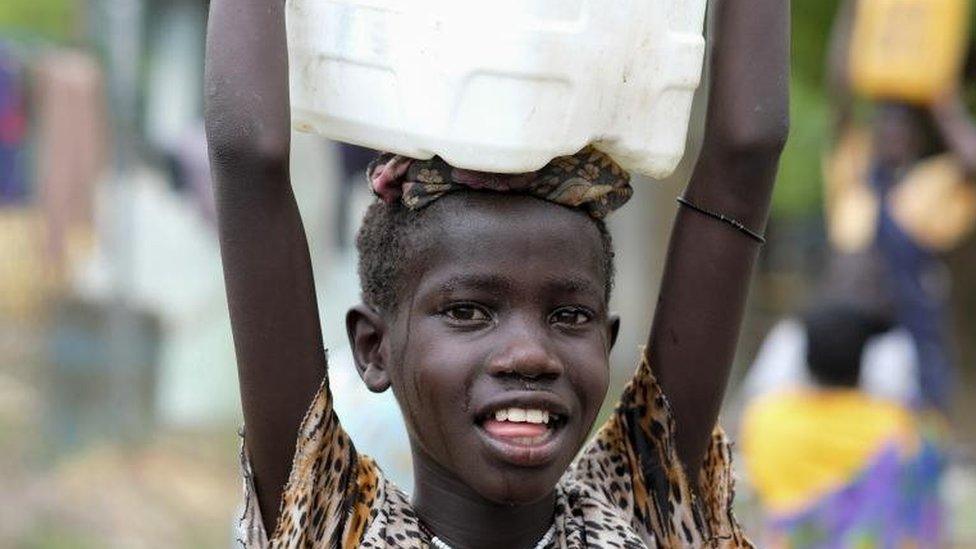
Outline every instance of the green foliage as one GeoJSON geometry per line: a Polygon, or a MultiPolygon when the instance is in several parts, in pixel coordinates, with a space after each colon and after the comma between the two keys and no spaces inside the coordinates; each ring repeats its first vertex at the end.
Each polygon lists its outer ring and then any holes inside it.
{"type": "Polygon", "coordinates": [[[821,158],[827,144],[828,120],[828,109],[821,89],[795,81],[791,95],[791,133],[782,157],[778,179],[773,201],[773,214],[777,217],[806,217],[819,215],[823,188],[821,170],[821,158]]]}
{"type": "Polygon", "coordinates": [[[783,155],[773,203],[773,216],[778,217],[805,217],[819,215],[822,199],[821,157],[827,142],[829,113],[824,92],[825,86],[826,58],[831,26],[840,0],[794,0],[792,18],[792,50],[791,134],[783,155]]]}
{"type": "Polygon", "coordinates": [[[76,17],[80,10],[77,0],[0,0],[0,36],[11,35],[60,41],[68,40],[75,32],[76,17]]]}
{"type": "Polygon", "coordinates": [[[52,519],[42,519],[39,523],[29,528],[16,543],[16,547],[23,549],[93,549],[100,546],[85,533],[64,524],[60,524],[52,519]]]}
{"type": "Polygon", "coordinates": [[[794,77],[816,86],[823,81],[825,72],[825,60],[830,32],[834,17],[840,4],[840,0],[794,0],[792,6],[792,40],[793,50],[792,54],[794,77]]]}

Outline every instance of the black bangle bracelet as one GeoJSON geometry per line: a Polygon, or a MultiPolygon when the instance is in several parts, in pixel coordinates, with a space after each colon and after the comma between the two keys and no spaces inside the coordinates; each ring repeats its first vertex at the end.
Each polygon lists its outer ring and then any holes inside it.
{"type": "Polygon", "coordinates": [[[679,204],[706,216],[716,219],[729,225],[762,245],[767,242],[764,236],[748,228],[738,220],[731,218],[720,213],[710,211],[694,204],[680,195],[676,200],[679,204]]]}

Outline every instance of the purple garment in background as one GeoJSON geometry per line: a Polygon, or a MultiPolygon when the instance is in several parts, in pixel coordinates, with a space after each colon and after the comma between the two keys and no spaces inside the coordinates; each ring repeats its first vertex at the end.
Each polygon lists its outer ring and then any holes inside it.
{"type": "Polygon", "coordinates": [[[882,549],[898,549],[904,547],[941,547],[943,542],[942,517],[943,511],[938,492],[938,481],[945,465],[939,441],[924,436],[919,451],[908,459],[902,456],[903,450],[894,443],[882,448],[849,483],[791,515],[772,517],[767,522],[767,545],[779,548],[804,549],[845,549],[853,547],[866,547],[882,549]]]}
{"type": "Polygon", "coordinates": [[[27,199],[28,191],[26,168],[26,118],[21,70],[21,65],[11,52],[0,46],[0,206],[21,203],[27,199]]]}

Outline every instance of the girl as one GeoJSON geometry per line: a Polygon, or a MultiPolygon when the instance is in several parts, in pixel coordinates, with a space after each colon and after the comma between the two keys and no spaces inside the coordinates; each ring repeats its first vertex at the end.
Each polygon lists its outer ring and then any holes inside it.
{"type": "Polygon", "coordinates": [[[787,131],[788,0],[718,0],[713,11],[716,24],[707,138],[675,225],[659,304],[646,355],[613,416],[590,444],[583,447],[608,388],[608,357],[620,323],[606,311],[613,271],[611,242],[601,219],[630,196],[628,177],[609,158],[591,149],[554,161],[538,173],[504,176],[456,170],[437,159],[421,162],[385,154],[370,168],[370,182],[379,199],[367,212],[358,240],[363,303],[347,313],[347,330],[361,377],[372,391],[394,390],[410,434],[416,485],[411,501],[384,478],[373,461],[357,453],[332,410],[307,244],[288,178],[289,108],[283,0],[212,0],[207,57],[207,118],[223,257],[247,432],[244,464],[248,497],[241,540],[246,546],[383,547],[613,547],[748,546],[731,513],[731,475],[727,444],[715,425],[740,325],[751,270],[759,248],[778,159],[787,131]]]}

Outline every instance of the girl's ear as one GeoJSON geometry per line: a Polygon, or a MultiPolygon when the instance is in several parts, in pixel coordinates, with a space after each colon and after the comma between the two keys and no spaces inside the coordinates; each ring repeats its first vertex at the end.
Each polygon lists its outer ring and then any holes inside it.
{"type": "Polygon", "coordinates": [[[609,333],[608,335],[609,347],[608,351],[613,349],[617,341],[621,322],[619,315],[611,314],[609,317],[608,327],[609,333]]]}
{"type": "Polygon", "coordinates": [[[371,392],[378,393],[385,392],[391,385],[386,355],[383,344],[387,333],[387,326],[385,320],[368,306],[361,304],[350,309],[346,316],[346,324],[347,332],[357,370],[360,376],[371,392]]]}

